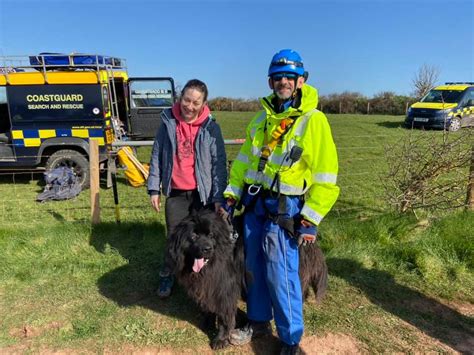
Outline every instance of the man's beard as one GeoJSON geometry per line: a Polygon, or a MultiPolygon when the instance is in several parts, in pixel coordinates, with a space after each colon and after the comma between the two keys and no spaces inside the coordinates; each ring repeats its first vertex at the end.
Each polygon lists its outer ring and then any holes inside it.
{"type": "Polygon", "coordinates": [[[292,93],[286,94],[281,94],[279,91],[275,90],[275,95],[281,100],[287,100],[291,98],[293,96],[292,93]]]}

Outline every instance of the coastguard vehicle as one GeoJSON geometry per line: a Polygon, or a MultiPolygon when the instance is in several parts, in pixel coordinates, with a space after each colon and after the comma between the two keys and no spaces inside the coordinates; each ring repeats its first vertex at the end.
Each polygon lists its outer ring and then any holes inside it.
{"type": "Polygon", "coordinates": [[[83,54],[59,54],[43,53],[39,55],[0,57],[0,169],[10,170],[40,168],[51,169],[60,166],[72,167],[83,187],[87,187],[89,182],[89,171],[88,156],[90,140],[98,140],[101,163],[107,159],[107,149],[112,149],[110,145],[114,140],[129,140],[152,139],[158,127],[160,111],[171,106],[175,101],[175,90],[173,78],[167,77],[129,78],[125,60],[111,56],[83,54]]]}
{"type": "Polygon", "coordinates": [[[427,93],[420,101],[415,103],[408,109],[405,121],[405,126],[410,128],[415,127],[436,128],[456,131],[463,127],[474,126],[474,82],[448,82],[443,85],[434,88],[427,93]]]}

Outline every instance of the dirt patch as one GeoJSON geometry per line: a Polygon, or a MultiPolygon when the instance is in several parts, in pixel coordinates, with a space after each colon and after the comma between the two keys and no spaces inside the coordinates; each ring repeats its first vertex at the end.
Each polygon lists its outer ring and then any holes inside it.
{"type": "Polygon", "coordinates": [[[423,353],[470,354],[473,354],[472,349],[474,349],[474,339],[472,336],[468,336],[465,332],[458,331],[453,329],[449,330],[449,343],[444,342],[420,330],[415,326],[407,322],[402,320],[399,326],[400,332],[386,339],[389,343],[396,344],[406,352],[423,353]],[[405,336],[400,336],[401,333],[409,334],[409,339],[405,336]]]}
{"type": "MultiPolygon", "coordinates": [[[[354,338],[348,335],[342,334],[333,334],[329,333],[323,337],[309,336],[303,338],[301,344],[302,349],[308,354],[360,354],[362,348],[354,338]]],[[[239,347],[230,347],[218,352],[220,354],[247,354],[270,355],[278,354],[281,346],[279,341],[274,335],[253,340],[251,344],[239,347]]],[[[120,349],[120,352],[135,355],[165,355],[188,354],[199,354],[203,355],[216,354],[207,346],[189,349],[171,349],[151,347],[135,348],[131,346],[125,346],[120,349]]],[[[104,354],[114,354],[118,351],[104,351],[104,354]]]]}
{"type": "Polygon", "coordinates": [[[20,328],[14,328],[9,331],[9,335],[16,338],[31,338],[39,336],[45,332],[51,330],[58,330],[62,327],[61,323],[54,321],[52,322],[40,327],[30,326],[32,325],[25,325],[20,328]]]}
{"type": "Polygon", "coordinates": [[[357,340],[349,335],[343,334],[336,334],[330,333],[322,337],[312,336],[304,337],[302,341],[301,346],[307,354],[360,354],[362,348],[359,344],[357,340]]]}
{"type": "Polygon", "coordinates": [[[447,305],[454,309],[465,316],[470,317],[474,317],[474,304],[468,303],[462,303],[450,302],[452,303],[447,303],[447,305]]]}
{"type": "MultiPolygon", "coordinates": [[[[360,348],[357,341],[349,335],[341,334],[333,334],[329,333],[323,337],[311,336],[303,337],[301,346],[307,354],[357,354],[361,353],[360,348]]],[[[188,354],[197,354],[204,355],[217,354],[208,346],[203,346],[191,348],[169,349],[170,348],[149,346],[143,347],[137,347],[130,345],[125,345],[117,349],[104,349],[103,354],[110,355],[120,353],[124,353],[132,355],[165,355],[188,354]]],[[[221,354],[247,354],[270,355],[278,354],[281,346],[279,340],[273,336],[269,336],[254,340],[252,343],[239,347],[229,347],[217,353],[221,354]]],[[[54,350],[46,348],[42,348],[38,351],[42,354],[53,354],[57,355],[62,354],[87,354],[92,353],[85,349],[62,349],[54,350]]],[[[6,353],[11,354],[21,354],[33,350],[28,344],[25,343],[1,349],[0,347],[0,354],[6,353]]]]}

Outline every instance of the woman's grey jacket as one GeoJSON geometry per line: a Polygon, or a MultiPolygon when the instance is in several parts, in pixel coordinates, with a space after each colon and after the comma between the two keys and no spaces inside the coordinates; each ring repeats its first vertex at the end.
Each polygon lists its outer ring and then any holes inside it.
{"type": "MultiPolygon", "coordinates": [[[[213,117],[210,114],[200,127],[195,142],[195,171],[197,186],[201,201],[205,205],[216,202],[224,202],[223,193],[227,184],[227,162],[224,142],[220,128],[213,117]]],[[[159,127],[154,142],[150,163],[150,169],[147,184],[148,193],[151,195],[162,194],[168,197],[171,190],[171,178],[173,167],[173,158],[176,153],[177,146],[176,133],[176,120],[173,115],[171,109],[166,109],[161,114],[161,118],[162,122],[159,127]]]]}

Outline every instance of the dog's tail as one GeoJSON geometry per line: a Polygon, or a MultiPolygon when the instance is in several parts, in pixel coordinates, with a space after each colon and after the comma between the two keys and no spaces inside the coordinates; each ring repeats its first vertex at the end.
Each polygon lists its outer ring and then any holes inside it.
{"type": "Polygon", "coordinates": [[[310,287],[312,288],[317,302],[320,303],[325,295],[328,284],[328,270],[325,258],[323,252],[318,244],[311,244],[309,245],[300,247],[300,277],[304,300],[309,294],[310,287]]]}
{"type": "Polygon", "coordinates": [[[326,262],[323,254],[320,248],[316,248],[320,254],[319,259],[320,266],[319,275],[314,275],[311,281],[311,285],[313,289],[316,299],[317,303],[320,303],[325,296],[328,284],[328,270],[326,262]]]}

